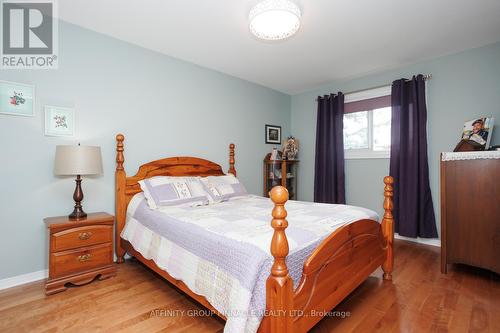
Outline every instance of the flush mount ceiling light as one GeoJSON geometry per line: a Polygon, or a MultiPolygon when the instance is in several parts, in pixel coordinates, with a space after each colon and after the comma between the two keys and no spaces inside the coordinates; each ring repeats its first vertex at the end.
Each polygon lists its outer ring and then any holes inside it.
{"type": "Polygon", "coordinates": [[[290,0],[264,0],[253,7],[249,14],[249,24],[250,30],[257,38],[268,40],[278,40],[285,39],[295,34],[298,30],[300,26],[301,12],[298,6],[290,0]]]}

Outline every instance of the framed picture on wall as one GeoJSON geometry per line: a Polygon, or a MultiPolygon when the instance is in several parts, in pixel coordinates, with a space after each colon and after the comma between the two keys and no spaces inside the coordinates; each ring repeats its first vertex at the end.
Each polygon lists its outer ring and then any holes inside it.
{"type": "Polygon", "coordinates": [[[53,106],[45,106],[45,136],[66,136],[70,137],[74,136],[75,132],[75,114],[74,109],[70,108],[61,107],[53,106]]]}
{"type": "Polygon", "coordinates": [[[266,144],[281,144],[281,126],[269,125],[265,124],[265,140],[266,144]]]}
{"type": "Polygon", "coordinates": [[[0,114],[6,114],[20,116],[34,116],[34,102],[35,88],[33,85],[4,81],[0,81],[0,114]]]}

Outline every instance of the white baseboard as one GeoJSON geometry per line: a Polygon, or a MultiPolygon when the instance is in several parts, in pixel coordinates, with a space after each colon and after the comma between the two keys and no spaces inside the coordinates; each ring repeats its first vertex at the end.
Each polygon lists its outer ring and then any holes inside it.
{"type": "Polygon", "coordinates": [[[0,280],[0,290],[1,290],[13,287],[32,282],[41,280],[47,278],[48,274],[48,270],[42,270],[34,272],[33,272],[12,277],[0,280]]]}
{"type": "Polygon", "coordinates": [[[441,247],[441,244],[440,239],[436,239],[418,238],[411,238],[398,235],[400,234],[396,234],[393,236],[397,239],[399,239],[417,243],[434,246],[439,247],[441,247]]]}

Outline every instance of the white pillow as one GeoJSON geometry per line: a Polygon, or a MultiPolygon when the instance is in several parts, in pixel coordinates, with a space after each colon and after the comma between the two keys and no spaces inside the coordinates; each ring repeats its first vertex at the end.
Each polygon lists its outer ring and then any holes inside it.
{"type": "Polygon", "coordinates": [[[204,186],[206,191],[210,197],[210,202],[219,202],[226,201],[231,198],[240,196],[244,196],[248,194],[247,190],[241,182],[233,175],[229,174],[224,176],[210,176],[201,178],[201,182],[204,186]]]}
{"type": "Polygon", "coordinates": [[[197,206],[209,204],[210,197],[205,191],[204,187],[198,177],[179,177],[157,176],[139,181],[141,187],[147,200],[148,206],[152,209],[156,209],[162,206],[197,206]]]}

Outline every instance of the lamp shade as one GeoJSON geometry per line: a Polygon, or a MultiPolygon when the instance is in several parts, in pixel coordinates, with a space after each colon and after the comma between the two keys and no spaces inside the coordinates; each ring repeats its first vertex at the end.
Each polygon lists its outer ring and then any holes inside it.
{"type": "Polygon", "coordinates": [[[56,146],[56,150],[54,170],[54,174],[62,176],[67,175],[98,175],[103,173],[101,151],[100,147],[94,146],[71,146],[65,145],[63,146],[56,146]]]}

